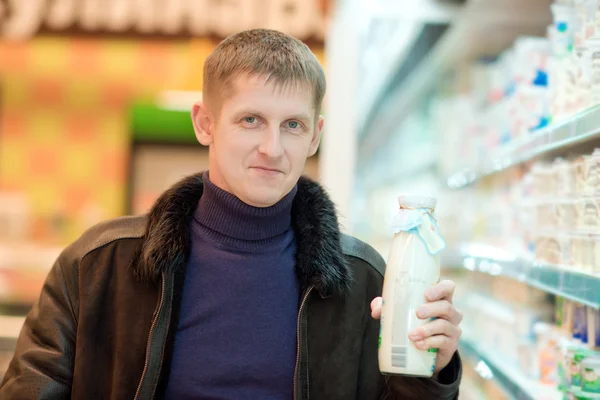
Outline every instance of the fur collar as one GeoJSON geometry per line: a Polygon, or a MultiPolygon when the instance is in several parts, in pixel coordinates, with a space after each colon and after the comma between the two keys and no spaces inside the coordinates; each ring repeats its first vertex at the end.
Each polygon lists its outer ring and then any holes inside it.
{"type": "MultiPolygon", "coordinates": [[[[352,280],[351,271],[346,262],[341,246],[341,237],[334,205],[322,186],[303,176],[298,183],[298,192],[292,204],[292,224],[296,234],[297,245],[296,262],[296,274],[304,289],[313,284],[323,297],[347,294],[352,280]]],[[[134,272],[141,281],[156,282],[162,273],[173,273],[186,267],[191,244],[189,224],[203,191],[202,174],[197,174],[184,179],[162,194],[149,213],[146,231],[140,253],[134,265],[134,272]]]]}

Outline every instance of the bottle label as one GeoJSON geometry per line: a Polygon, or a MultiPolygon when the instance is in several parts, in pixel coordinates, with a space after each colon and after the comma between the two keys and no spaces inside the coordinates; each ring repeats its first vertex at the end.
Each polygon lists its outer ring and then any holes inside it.
{"type": "Polygon", "coordinates": [[[425,210],[421,209],[422,222],[417,229],[419,236],[425,244],[428,251],[432,256],[437,254],[446,248],[446,243],[440,233],[434,218],[425,210]]]}
{"type": "Polygon", "coordinates": [[[397,285],[395,289],[393,302],[396,306],[394,308],[391,344],[391,365],[396,368],[406,368],[408,364],[408,334],[411,324],[407,319],[413,316],[407,316],[407,310],[402,305],[410,304],[414,295],[414,285],[411,285],[410,276],[406,271],[399,271],[396,283],[397,285]]]}
{"type": "Polygon", "coordinates": [[[407,368],[407,346],[392,346],[392,350],[391,361],[392,367],[399,368],[407,368]]]}

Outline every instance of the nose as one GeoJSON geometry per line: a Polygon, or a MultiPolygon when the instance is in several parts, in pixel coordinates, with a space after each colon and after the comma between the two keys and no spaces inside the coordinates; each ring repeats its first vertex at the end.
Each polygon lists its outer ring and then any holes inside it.
{"type": "Polygon", "coordinates": [[[263,131],[261,142],[259,146],[259,152],[265,155],[270,158],[274,158],[281,157],[284,153],[281,141],[279,126],[275,128],[263,131]]]}

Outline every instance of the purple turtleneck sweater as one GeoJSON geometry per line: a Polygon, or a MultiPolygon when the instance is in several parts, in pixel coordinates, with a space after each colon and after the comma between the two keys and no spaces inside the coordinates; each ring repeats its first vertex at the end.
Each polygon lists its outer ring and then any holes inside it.
{"type": "Polygon", "coordinates": [[[299,290],[295,272],[295,238],[291,223],[291,207],[297,189],[295,188],[277,204],[267,208],[252,207],[210,182],[207,172],[203,176],[204,190],[191,224],[192,246],[184,284],[179,323],[175,337],[175,343],[168,384],[165,393],[167,399],[253,399],[291,399],[293,395],[293,382],[296,354],[296,330],[299,290]]]}

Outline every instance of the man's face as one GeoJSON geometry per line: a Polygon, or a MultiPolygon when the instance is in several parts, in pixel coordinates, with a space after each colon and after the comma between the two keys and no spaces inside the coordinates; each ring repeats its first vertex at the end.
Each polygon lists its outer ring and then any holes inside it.
{"type": "Polygon", "coordinates": [[[199,103],[194,106],[193,116],[197,137],[202,144],[210,146],[209,153],[210,180],[221,188],[235,195],[246,203],[258,207],[267,207],[276,203],[291,191],[302,173],[308,157],[314,155],[317,150],[324,119],[315,115],[312,92],[308,89],[297,85],[280,86],[259,76],[239,76],[232,84],[231,95],[210,104],[215,109],[218,102],[218,110],[209,109],[206,104],[199,103]]]}

